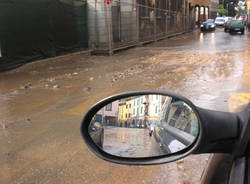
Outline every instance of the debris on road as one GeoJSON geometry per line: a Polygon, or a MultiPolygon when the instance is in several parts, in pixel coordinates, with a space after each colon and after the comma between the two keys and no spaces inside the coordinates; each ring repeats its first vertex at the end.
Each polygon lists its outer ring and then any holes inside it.
{"type": "Polygon", "coordinates": [[[183,166],[178,164],[177,165],[177,169],[180,171],[184,171],[185,170],[183,166]]]}
{"type": "Polygon", "coordinates": [[[27,124],[31,123],[31,119],[29,118],[27,118],[26,121],[27,124]]]}
{"type": "Polygon", "coordinates": [[[2,127],[2,129],[6,129],[7,128],[7,124],[6,121],[3,120],[1,123],[2,127]]]}
{"type": "Polygon", "coordinates": [[[27,89],[32,87],[32,84],[30,82],[28,83],[23,86],[21,86],[21,89],[27,89]]]}
{"type": "Polygon", "coordinates": [[[53,82],[55,81],[55,78],[50,78],[46,81],[53,82]]]}
{"type": "Polygon", "coordinates": [[[184,163],[184,159],[179,159],[181,160],[176,161],[176,164],[180,164],[184,163]]]}
{"type": "Polygon", "coordinates": [[[91,88],[90,87],[87,87],[83,88],[83,91],[87,91],[87,92],[91,91],[91,88]]]}
{"type": "Polygon", "coordinates": [[[135,65],[134,67],[131,67],[122,72],[114,73],[112,76],[111,82],[117,82],[119,78],[120,79],[124,79],[130,77],[134,75],[142,72],[143,71],[143,67],[140,63],[139,65],[135,65]]]}
{"type": "Polygon", "coordinates": [[[57,84],[56,84],[52,87],[55,89],[57,89],[61,87],[57,84]]]}

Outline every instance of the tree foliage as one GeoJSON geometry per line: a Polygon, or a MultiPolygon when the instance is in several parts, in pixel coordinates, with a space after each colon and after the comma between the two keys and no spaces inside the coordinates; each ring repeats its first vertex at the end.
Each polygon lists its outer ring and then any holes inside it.
{"type": "Polygon", "coordinates": [[[233,17],[235,16],[237,12],[236,12],[235,8],[237,5],[238,1],[236,0],[219,0],[219,7],[218,12],[220,16],[228,16],[226,15],[233,17]]]}
{"type": "Polygon", "coordinates": [[[218,10],[219,16],[223,16],[228,14],[227,10],[224,8],[222,4],[220,4],[218,10]]]}

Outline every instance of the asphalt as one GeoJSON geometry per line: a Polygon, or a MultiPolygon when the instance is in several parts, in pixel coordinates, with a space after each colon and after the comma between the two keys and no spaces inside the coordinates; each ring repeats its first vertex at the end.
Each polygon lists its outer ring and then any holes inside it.
{"type": "Polygon", "coordinates": [[[80,128],[82,117],[89,107],[98,101],[110,95],[121,92],[136,90],[152,89],[175,92],[188,98],[196,105],[200,107],[224,111],[232,111],[240,104],[250,100],[250,59],[250,36],[247,31],[245,35],[224,33],[222,29],[218,29],[214,32],[201,33],[197,31],[169,39],[115,53],[113,56],[94,56],[83,54],[77,54],[31,63],[11,71],[0,74],[0,120],[2,125],[0,129],[0,183],[26,183],[96,183],[100,184],[113,183],[179,183],[184,182],[199,183],[202,172],[206,165],[209,155],[191,155],[182,161],[158,166],[126,166],[109,163],[98,158],[88,150],[81,137],[80,128]]]}

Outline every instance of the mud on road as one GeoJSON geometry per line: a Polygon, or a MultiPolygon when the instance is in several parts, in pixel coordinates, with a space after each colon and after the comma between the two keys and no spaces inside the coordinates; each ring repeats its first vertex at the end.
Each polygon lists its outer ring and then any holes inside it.
{"type": "Polygon", "coordinates": [[[116,53],[112,56],[91,56],[87,54],[74,54],[52,59],[32,63],[11,71],[0,74],[0,120],[2,124],[0,131],[0,183],[96,183],[100,184],[111,183],[179,183],[185,181],[191,183],[199,183],[202,172],[207,162],[208,155],[192,155],[179,162],[157,166],[142,167],[138,166],[124,166],[108,163],[97,158],[87,149],[81,137],[79,128],[84,114],[88,108],[99,100],[115,93],[133,90],[155,89],[175,92],[190,98],[196,105],[206,108],[228,111],[230,93],[241,92],[249,92],[249,51],[250,46],[249,36],[231,35],[218,30],[213,33],[202,34],[198,31],[140,47],[134,48],[116,53]]]}

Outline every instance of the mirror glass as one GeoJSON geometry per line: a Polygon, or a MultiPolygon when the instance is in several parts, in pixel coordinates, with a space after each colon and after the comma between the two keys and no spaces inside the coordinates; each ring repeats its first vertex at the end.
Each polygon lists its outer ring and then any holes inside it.
{"type": "Polygon", "coordinates": [[[105,106],[95,114],[91,121],[88,130],[90,135],[93,140],[101,149],[110,154],[122,157],[150,157],[164,155],[177,152],[184,149],[194,142],[199,132],[199,126],[198,119],[192,108],[183,101],[167,96],[157,95],[153,95],[135,96],[118,100],[111,103],[105,106]]]}

